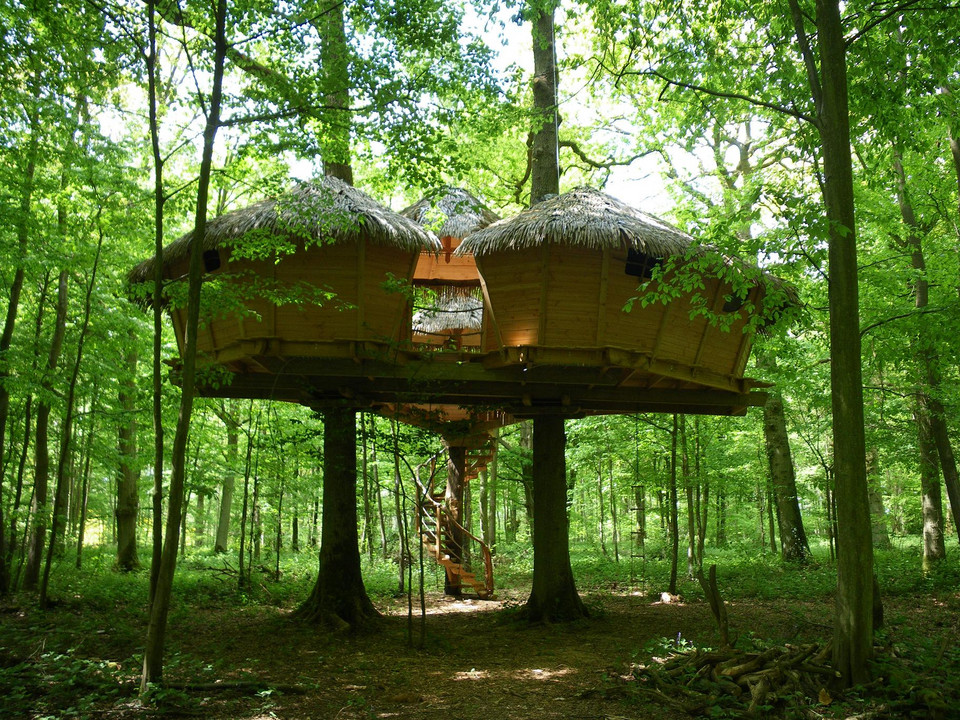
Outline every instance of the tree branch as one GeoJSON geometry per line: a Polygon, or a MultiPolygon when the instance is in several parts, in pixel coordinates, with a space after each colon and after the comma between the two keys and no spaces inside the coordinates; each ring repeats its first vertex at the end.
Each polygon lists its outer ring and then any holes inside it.
{"type": "Polygon", "coordinates": [[[651,76],[660,79],[668,85],[690,90],[718,98],[741,100],[753,105],[766,108],[794,118],[816,124],[816,120],[810,116],[795,109],[761,100],[747,95],[716,90],[692,83],[688,83],[672,79],[655,70],[644,70],[632,74],[651,76]]]}
{"type": "Polygon", "coordinates": [[[944,308],[936,307],[928,307],[882,319],[866,326],[860,330],[860,334],[861,338],[871,331],[886,324],[899,320],[914,317],[914,316],[941,312],[944,308]]]}
{"type": "Polygon", "coordinates": [[[609,157],[603,161],[595,160],[589,157],[576,141],[572,140],[559,140],[559,148],[568,148],[584,163],[590,167],[596,169],[610,169],[614,167],[624,166],[628,166],[639,159],[655,152],[652,150],[636,154],[624,160],[617,160],[609,157]]]}
{"type": "Polygon", "coordinates": [[[796,36],[807,73],[812,96],[817,110],[817,120],[812,123],[818,127],[823,98],[822,89],[815,57],[811,48],[804,25],[804,16],[797,0],[788,0],[796,36]]]}
{"type": "MultiPolygon", "coordinates": [[[[871,21],[847,40],[844,45],[848,49],[854,43],[875,27],[881,24],[888,19],[919,3],[922,0],[908,0],[902,4],[896,5],[887,12],[871,21]]],[[[946,9],[939,6],[937,9],[946,9]]]]}

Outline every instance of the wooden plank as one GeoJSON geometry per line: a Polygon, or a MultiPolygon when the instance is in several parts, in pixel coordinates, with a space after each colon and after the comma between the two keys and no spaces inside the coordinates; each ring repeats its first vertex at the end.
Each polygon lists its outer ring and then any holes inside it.
{"type": "MultiPolygon", "coordinates": [[[[701,364],[707,338],[713,328],[711,323],[708,320],[704,325],[703,331],[700,335],[699,343],[691,365],[695,366],[700,366],[701,364]]],[[[719,316],[723,301],[723,294],[724,284],[716,280],[716,287],[709,307],[711,312],[719,316]]]]}
{"type": "Polygon", "coordinates": [[[540,278],[539,297],[539,307],[538,311],[536,336],[531,339],[531,344],[544,343],[546,338],[546,329],[548,320],[547,313],[547,299],[550,283],[550,244],[545,242],[540,246],[539,261],[539,274],[540,278]]]}
{"type": "MultiPolygon", "coordinates": [[[[742,375],[745,370],[747,361],[752,347],[755,331],[751,330],[747,332],[741,332],[742,336],[732,368],[732,373],[738,375],[742,375]]],[[[755,286],[748,294],[747,301],[757,306],[760,302],[760,296],[761,292],[760,288],[755,286]]],[[[744,320],[741,328],[746,324],[744,320]]]]}
{"type": "Polygon", "coordinates": [[[366,317],[366,308],[368,299],[366,289],[366,274],[367,270],[365,261],[367,240],[363,238],[356,243],[356,258],[355,262],[356,282],[356,294],[357,302],[355,338],[362,338],[367,336],[364,329],[366,317]]]}
{"type": "Polygon", "coordinates": [[[610,262],[610,256],[611,252],[609,248],[604,248],[603,251],[601,265],[596,325],[596,336],[595,340],[598,347],[606,344],[607,339],[606,335],[608,310],[607,305],[607,295],[609,282],[610,262]]]}
{"type": "Polygon", "coordinates": [[[674,307],[674,303],[670,303],[664,307],[651,351],[651,357],[655,358],[659,356],[661,352],[661,347],[666,331],[668,320],[674,307]]]}

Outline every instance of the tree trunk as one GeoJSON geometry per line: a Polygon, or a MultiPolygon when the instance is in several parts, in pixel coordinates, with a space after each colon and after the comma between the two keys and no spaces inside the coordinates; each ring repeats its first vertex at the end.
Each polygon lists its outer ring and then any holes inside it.
{"type": "Polygon", "coordinates": [[[716,545],[719,547],[725,547],[727,542],[726,533],[726,491],[721,485],[716,492],[716,545]]]}
{"type": "Polygon", "coordinates": [[[227,433],[227,469],[222,483],[221,498],[214,550],[217,554],[227,553],[229,540],[229,530],[233,498],[235,490],[235,469],[237,464],[239,439],[239,423],[232,409],[224,407],[220,416],[226,427],[227,433]]]}
{"type": "Polygon", "coordinates": [[[759,545],[761,552],[765,552],[766,548],[765,513],[765,493],[761,485],[760,479],[758,478],[755,490],[756,494],[758,528],[759,538],[759,545]]]}
{"type": "Polygon", "coordinates": [[[240,540],[238,552],[238,586],[241,590],[249,584],[249,564],[245,574],[245,555],[247,539],[247,523],[249,514],[250,498],[249,488],[253,462],[252,462],[254,439],[259,435],[260,417],[260,410],[258,410],[256,422],[254,425],[252,414],[252,402],[248,426],[247,439],[244,468],[241,515],[240,540]]]}
{"type": "Polygon", "coordinates": [[[769,469],[776,504],[782,557],[786,561],[805,563],[809,558],[810,550],[802,520],[800,509],[793,461],[787,431],[782,397],[779,391],[771,389],[764,407],[764,436],[769,469]]]}
{"type": "MultiPolygon", "coordinates": [[[[941,378],[938,353],[925,324],[921,321],[917,334],[917,357],[922,370],[925,396],[916,411],[926,413],[931,437],[935,444],[955,524],[960,532],[960,479],[946,423],[944,408],[939,399],[941,392],[941,378]]],[[[917,220],[910,196],[899,147],[895,146],[893,164],[898,186],[898,203],[903,221],[908,231],[905,244],[911,255],[911,265],[916,274],[913,283],[915,306],[920,311],[929,306],[929,283],[926,273],[926,264],[923,249],[923,231],[917,220]]]]}
{"type": "MultiPolygon", "coordinates": [[[[466,447],[447,444],[447,477],[445,493],[446,511],[450,520],[444,530],[444,551],[454,563],[462,563],[464,559],[463,554],[464,535],[462,527],[463,523],[464,477],[466,461],[466,447]]],[[[445,573],[444,591],[446,595],[459,597],[461,593],[459,575],[452,574],[449,568],[445,573]]]]}
{"type": "Polygon", "coordinates": [[[774,513],[774,502],[772,484],[768,481],[765,485],[765,492],[766,494],[764,506],[766,510],[769,531],[770,551],[773,555],[777,553],[776,533],[776,525],[774,513]]]}
{"type": "Polygon", "coordinates": [[[532,21],[532,33],[534,68],[533,88],[534,110],[534,122],[531,150],[531,207],[550,195],[559,195],[558,121],[557,106],[557,78],[554,17],[556,0],[548,0],[542,3],[532,3],[530,7],[536,11],[532,21]]]}
{"type": "MultiPolygon", "coordinates": [[[[77,535],[76,560],[75,565],[76,569],[81,570],[89,495],[89,480],[93,440],[95,431],[96,407],[94,402],[89,420],[90,426],[87,432],[84,467],[82,475],[82,483],[79,504],[79,513],[77,535]]],[[[96,398],[98,393],[98,383],[94,382],[94,388],[93,397],[96,398]]]]}
{"type": "MultiPolygon", "coordinates": [[[[0,337],[0,462],[6,453],[6,431],[9,412],[9,391],[6,379],[10,376],[9,353],[19,309],[20,296],[25,278],[25,266],[30,236],[30,221],[37,159],[39,152],[39,102],[29,112],[30,139],[27,147],[25,164],[23,169],[19,211],[15,221],[18,247],[17,262],[9,292],[6,314],[2,333],[0,337]]],[[[8,558],[12,558],[13,538],[9,550],[6,544],[3,493],[5,474],[0,472],[0,597],[10,590],[10,569],[7,563],[8,558]]],[[[35,92],[39,93],[39,82],[35,92]]]]}
{"type": "Polygon", "coordinates": [[[531,622],[550,622],[575,620],[588,614],[577,592],[570,563],[569,544],[569,526],[566,504],[565,432],[563,417],[551,415],[536,416],[533,422],[533,475],[535,515],[533,529],[534,563],[532,590],[522,614],[531,622]]]}
{"type": "Polygon", "coordinates": [[[822,145],[823,189],[828,229],[831,385],[838,538],[838,586],[834,628],[833,669],[841,674],[840,685],[849,686],[869,682],[873,642],[873,555],[865,465],[865,444],[854,201],[845,54],[846,44],[838,0],[817,0],[816,7],[818,58],[814,57],[808,44],[804,13],[797,0],[788,0],[817,112],[817,125],[822,145]]]}
{"type": "Polygon", "coordinates": [[[687,565],[688,577],[692,580],[696,575],[697,563],[695,539],[696,535],[696,523],[693,480],[691,476],[686,428],[686,416],[681,414],[680,419],[681,463],[681,471],[686,498],[687,540],[687,565]]]}
{"type": "Polygon", "coordinates": [[[293,512],[291,524],[291,551],[296,554],[300,552],[299,523],[299,510],[295,505],[293,512]]]}
{"type": "Polygon", "coordinates": [[[917,400],[916,418],[919,434],[918,446],[920,455],[920,471],[922,502],[923,534],[923,568],[925,572],[932,570],[937,563],[946,557],[943,527],[943,519],[938,460],[932,434],[928,409],[923,407],[924,400],[921,394],[917,400]]]}
{"type": "Polygon", "coordinates": [[[377,507],[381,557],[385,559],[389,557],[388,536],[386,524],[386,518],[383,507],[383,500],[379,476],[379,467],[377,459],[377,451],[378,453],[376,430],[376,417],[371,412],[370,417],[370,434],[372,438],[371,454],[372,468],[372,490],[375,495],[377,507]]]}
{"type": "MultiPolygon", "coordinates": [[[[55,554],[61,555],[60,547],[65,551],[65,543],[61,539],[65,534],[69,508],[70,461],[72,457],[72,438],[76,399],[76,390],[83,359],[83,354],[92,308],[92,295],[96,282],[104,235],[100,227],[99,239],[89,281],[85,294],[83,317],[79,332],[76,355],[66,394],[66,408],[63,423],[57,470],[57,478],[50,538],[43,575],[40,586],[39,605],[42,610],[47,607],[47,594],[53,558],[55,554]]],[[[64,232],[66,225],[66,210],[62,209],[64,232]]],[[[94,383],[94,395],[96,395],[96,383],[94,383]]]]}
{"type": "Polygon", "coordinates": [[[667,515],[671,546],[671,562],[668,592],[672,595],[677,595],[679,552],[678,499],[677,472],[677,450],[679,435],[678,415],[674,412],[671,434],[671,449],[668,502],[667,515]]]}
{"type": "MultiPolygon", "coordinates": [[[[165,638],[173,580],[175,574],[185,477],[187,444],[195,393],[197,332],[199,328],[200,301],[202,286],[202,255],[203,243],[198,240],[191,244],[188,278],[188,292],[184,350],[182,356],[180,407],[172,451],[168,509],[164,541],[150,608],[140,692],[145,693],[151,685],[162,681],[165,638]]],[[[205,238],[207,205],[215,139],[220,120],[224,63],[227,47],[225,32],[226,22],[226,0],[217,0],[215,16],[215,50],[212,91],[208,99],[207,114],[197,195],[197,207],[193,238],[205,238]]],[[[152,1],[148,6],[151,27],[154,21],[152,1]]]]}
{"type": "MultiPolygon", "coordinates": [[[[163,528],[162,510],[165,446],[165,434],[163,412],[163,387],[165,372],[163,364],[163,324],[165,311],[164,282],[164,211],[167,197],[164,191],[163,172],[165,160],[164,151],[161,147],[157,81],[159,75],[156,18],[156,0],[146,0],[148,47],[145,62],[148,84],[148,110],[154,177],[154,238],[155,262],[151,302],[153,314],[152,373],[153,481],[151,497],[151,557],[148,602],[152,608],[158,585],[162,554],[163,528]]],[[[162,671],[162,631],[159,631],[160,650],[150,669],[159,678],[162,671]]],[[[152,682],[152,678],[142,680],[141,692],[152,682]]]]}
{"type": "Polygon", "coordinates": [[[349,74],[349,55],[344,22],[344,4],[338,0],[324,0],[314,22],[321,40],[320,71],[324,99],[326,131],[322,135],[321,154],[324,166],[324,174],[328,177],[335,177],[353,186],[350,142],[351,126],[349,89],[351,85],[349,74]]]}
{"type": "MultiPolygon", "coordinates": [[[[35,445],[35,472],[34,492],[31,513],[34,520],[27,551],[28,555],[24,575],[23,588],[27,590],[37,589],[40,578],[40,571],[46,539],[47,521],[49,510],[47,502],[50,467],[49,438],[49,420],[51,408],[48,400],[42,399],[38,406],[35,445]]],[[[68,298],[68,274],[66,270],[62,270],[59,275],[57,308],[54,332],[49,351],[45,374],[41,383],[46,395],[52,392],[54,373],[58,363],[65,333],[68,298]]]]}
{"type": "MultiPolygon", "coordinates": [[[[610,456],[609,461],[610,501],[610,510],[612,529],[612,536],[615,562],[619,563],[619,540],[618,533],[619,533],[616,503],[616,493],[614,485],[613,458],[610,456]]],[[[571,477],[575,477],[575,474],[571,473],[571,477]]]]}
{"type": "Polygon", "coordinates": [[[871,517],[872,537],[872,543],[875,549],[890,549],[892,546],[887,529],[886,518],[882,495],[881,478],[879,470],[879,456],[876,448],[871,448],[867,455],[867,468],[869,501],[871,517]]]}
{"type": "Polygon", "coordinates": [[[532,452],[533,434],[533,426],[532,421],[527,420],[520,422],[520,440],[518,449],[520,453],[521,473],[521,480],[524,497],[525,516],[532,535],[533,533],[535,506],[533,482],[532,452]]]}
{"type": "Polygon", "coordinates": [[[306,621],[341,628],[356,629],[379,616],[367,595],[362,581],[357,521],[357,477],[356,412],[352,409],[329,409],[324,413],[324,464],[321,542],[317,580],[310,596],[296,611],[296,615],[306,621]]]}
{"type": "Polygon", "coordinates": [[[123,416],[118,425],[118,447],[119,463],[117,485],[117,507],[116,511],[117,531],[117,568],[125,573],[140,569],[136,536],[139,501],[138,487],[139,481],[139,470],[137,466],[137,429],[136,414],[137,402],[136,379],[138,360],[133,331],[128,336],[129,345],[125,357],[127,373],[119,381],[119,403],[123,416]]]}
{"type": "Polygon", "coordinates": [[[605,539],[605,518],[603,488],[603,465],[602,460],[598,463],[597,487],[598,509],[598,532],[602,553],[606,558],[608,554],[605,539]]]}

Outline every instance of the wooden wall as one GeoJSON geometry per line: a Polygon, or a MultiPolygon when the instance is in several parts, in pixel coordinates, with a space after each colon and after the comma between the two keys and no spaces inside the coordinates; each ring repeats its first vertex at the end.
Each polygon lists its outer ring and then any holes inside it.
{"type": "MultiPolygon", "coordinates": [[[[526,345],[556,348],[618,348],[645,354],[653,358],[693,368],[703,368],[725,375],[742,376],[749,351],[751,335],[743,333],[744,320],[738,320],[727,332],[710,324],[704,315],[690,316],[694,305],[692,296],[683,296],[666,305],[656,301],[644,307],[636,301],[629,313],[623,309],[631,298],[637,297],[642,279],[625,273],[627,250],[596,250],[556,245],[544,245],[538,248],[485,254],[477,259],[483,282],[485,305],[484,350],[526,345]]],[[[712,311],[720,314],[728,288],[714,278],[705,278],[705,289],[698,291],[712,311]]]]}
{"type": "MultiPolygon", "coordinates": [[[[309,344],[359,340],[394,342],[410,338],[408,299],[403,292],[391,292],[383,286],[391,275],[398,280],[410,279],[418,253],[361,242],[314,246],[285,257],[278,264],[268,260],[231,259],[228,250],[221,253],[221,267],[207,275],[207,279],[221,278],[226,286],[219,298],[210,295],[215,285],[204,287],[205,298],[197,349],[204,354],[221,351],[243,340],[274,339],[300,344],[303,352],[310,354],[309,344]],[[275,304],[272,298],[287,288],[307,288],[306,298],[275,304]],[[330,291],[335,297],[318,303],[310,288],[330,291]]],[[[184,308],[172,311],[179,346],[183,348],[184,308]]],[[[171,273],[177,278],[178,267],[171,273]]]]}

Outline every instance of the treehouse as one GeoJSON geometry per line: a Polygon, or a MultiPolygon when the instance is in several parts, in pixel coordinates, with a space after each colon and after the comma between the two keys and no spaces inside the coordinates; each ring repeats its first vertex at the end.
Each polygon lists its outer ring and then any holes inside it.
{"type": "MultiPolygon", "coordinates": [[[[469,569],[461,550],[471,537],[459,521],[463,484],[482,470],[495,451],[492,430],[521,418],[548,416],[552,419],[596,414],[667,412],[737,415],[765,401],[765,394],[751,391],[763,385],[742,377],[753,339],[749,321],[763,300],[765,279],[757,272],[696,243],[683,232],[596,191],[582,188],[547,201],[501,222],[466,192],[447,190],[396,215],[337,179],[323,179],[209,221],[202,245],[204,272],[197,364],[226,371],[199,383],[198,392],[212,396],[282,400],[330,411],[364,409],[434,430],[444,437],[450,461],[446,488],[423,488],[421,539],[435,551],[453,590],[470,584],[480,594],[493,592],[488,557],[483,581],[469,569]]],[[[164,289],[181,353],[184,349],[186,280],[193,236],[189,233],[163,252],[164,289]]],[[[157,259],[150,259],[130,272],[133,284],[152,280],[157,259]]],[[[563,454],[562,421],[554,449],[563,454]]]]}
{"type": "Polygon", "coordinates": [[[753,335],[745,329],[749,311],[760,305],[761,283],[742,279],[729,259],[694,244],[693,238],[660,220],[628,206],[596,190],[581,188],[546,200],[512,218],[500,221],[469,236],[456,252],[473,254],[480,274],[484,300],[481,348],[490,355],[486,365],[603,367],[622,375],[624,386],[683,389],[710,388],[742,392],[751,385],[743,377],[753,335]]]}

